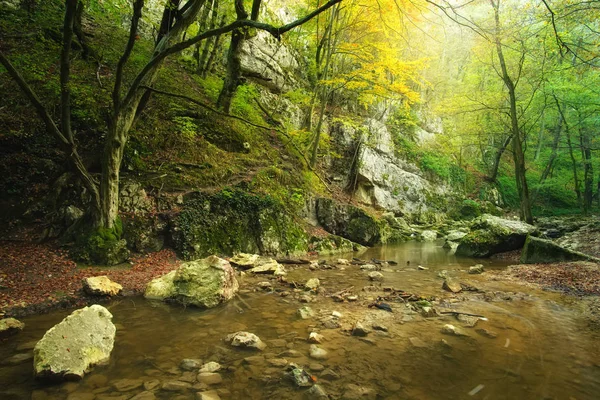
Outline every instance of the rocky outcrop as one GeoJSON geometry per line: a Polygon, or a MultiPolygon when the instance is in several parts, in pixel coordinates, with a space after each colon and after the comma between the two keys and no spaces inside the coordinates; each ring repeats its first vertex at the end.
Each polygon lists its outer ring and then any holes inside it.
{"type": "Polygon", "coordinates": [[[285,255],[302,254],[307,251],[309,237],[302,227],[284,209],[281,205],[268,196],[260,196],[237,190],[225,190],[216,194],[191,193],[185,198],[181,212],[173,216],[170,222],[170,242],[184,259],[195,259],[215,254],[253,253],[267,255],[285,255]]]}
{"type": "Polygon", "coordinates": [[[235,273],[229,262],[214,255],[203,259],[183,263],[179,268],[151,281],[146,288],[144,296],[149,299],[170,300],[186,305],[191,305],[204,308],[212,308],[232,298],[237,291],[239,286],[235,277],[235,273]]]}
{"type": "Polygon", "coordinates": [[[25,326],[25,324],[18,320],[13,318],[7,318],[3,319],[0,319],[0,340],[5,338],[16,334],[23,330],[25,326]]]}
{"type": "Polygon", "coordinates": [[[123,287],[119,284],[110,280],[107,276],[98,276],[94,277],[88,277],[83,279],[83,288],[85,292],[91,295],[104,296],[113,296],[117,295],[122,291],[123,287]]]}
{"type": "Polygon", "coordinates": [[[99,305],[94,305],[75,311],[58,324],[50,329],[34,347],[34,373],[37,378],[53,380],[79,380],[95,365],[108,361],[113,348],[116,329],[112,321],[112,314],[105,308],[99,305]]]}
{"type": "Polygon", "coordinates": [[[395,147],[391,134],[384,123],[370,118],[361,129],[356,129],[340,124],[334,126],[331,134],[336,152],[343,156],[339,161],[332,160],[331,167],[336,171],[333,180],[338,180],[342,186],[352,187],[356,199],[370,206],[412,216],[416,219],[426,219],[431,217],[431,213],[438,213],[446,207],[452,195],[451,190],[442,184],[433,185],[424,176],[417,166],[401,159],[395,153],[395,147]],[[348,165],[353,165],[352,171],[348,171],[348,165]]]}
{"type": "Polygon", "coordinates": [[[515,250],[522,248],[528,235],[533,234],[537,232],[537,228],[524,222],[504,219],[487,214],[485,214],[474,220],[471,226],[471,232],[461,239],[456,251],[457,255],[473,257],[488,257],[494,254],[515,250]]]}
{"type": "Polygon", "coordinates": [[[298,73],[300,68],[295,56],[281,41],[275,38],[267,32],[258,30],[252,38],[243,41],[240,57],[242,71],[243,75],[256,81],[261,85],[266,87],[276,92],[286,92],[298,86],[298,73]]]}
{"type": "Polygon", "coordinates": [[[526,241],[521,254],[521,263],[525,264],[546,263],[580,261],[587,261],[600,262],[600,259],[586,254],[565,248],[551,241],[529,236],[526,241]]]}
{"type": "Polygon", "coordinates": [[[323,198],[317,199],[316,212],[318,222],[330,233],[341,236],[350,240],[366,246],[371,246],[381,242],[382,236],[382,227],[379,221],[374,218],[361,209],[351,205],[338,203],[331,199],[323,198]]]}

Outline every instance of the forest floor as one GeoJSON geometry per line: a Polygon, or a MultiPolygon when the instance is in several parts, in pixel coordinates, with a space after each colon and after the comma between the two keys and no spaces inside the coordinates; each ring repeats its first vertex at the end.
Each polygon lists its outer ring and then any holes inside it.
{"type": "Polygon", "coordinates": [[[98,302],[98,298],[87,296],[82,289],[82,281],[85,277],[106,275],[112,280],[121,284],[125,295],[133,295],[142,293],[147,283],[154,278],[162,275],[176,268],[179,262],[172,250],[164,250],[132,259],[130,264],[108,268],[78,266],[75,262],[69,259],[67,252],[51,244],[37,244],[29,242],[0,241],[0,316],[18,316],[45,312],[52,309],[81,306],[93,302],[98,302]]]}

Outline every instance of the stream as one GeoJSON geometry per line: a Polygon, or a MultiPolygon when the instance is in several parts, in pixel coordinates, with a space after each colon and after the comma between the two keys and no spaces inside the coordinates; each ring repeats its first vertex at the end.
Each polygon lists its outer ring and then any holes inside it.
{"type": "MultiPolygon", "coordinates": [[[[22,333],[0,344],[0,399],[127,400],[148,388],[159,399],[196,399],[196,393],[206,388],[196,381],[196,373],[179,369],[182,359],[197,359],[220,362],[222,382],[210,386],[222,399],[294,399],[315,398],[285,378],[285,361],[295,363],[313,375],[320,387],[334,399],[598,399],[600,395],[600,335],[589,328],[572,298],[497,279],[491,271],[504,269],[508,263],[502,261],[461,259],[448,254],[439,243],[409,242],[397,245],[371,248],[359,258],[393,260],[399,264],[384,267],[381,288],[368,280],[365,272],[355,265],[311,271],[306,265],[288,268],[287,280],[303,283],[310,278],[318,277],[324,292],[333,293],[348,288],[360,298],[354,302],[335,302],[328,296],[312,294],[310,303],[299,303],[300,291],[279,285],[273,277],[248,275],[240,279],[240,296],[219,308],[204,310],[148,301],[138,297],[121,298],[105,305],[111,312],[117,329],[114,347],[109,364],[95,367],[82,381],[51,385],[37,383],[33,378],[31,349],[50,327],[59,322],[73,310],[62,310],[21,319],[27,326],[22,333]],[[368,307],[383,291],[383,287],[397,288],[426,297],[436,296],[435,308],[439,311],[461,311],[485,316],[488,321],[476,320],[473,327],[451,314],[424,318],[407,303],[389,302],[394,312],[368,307]],[[226,335],[242,330],[257,334],[268,346],[263,352],[246,351],[228,346],[223,340],[226,335]],[[442,290],[442,279],[437,275],[442,270],[481,290],[454,294],[442,290]],[[327,351],[327,359],[310,359],[307,337],[314,330],[326,338],[319,346],[327,351]],[[351,336],[351,328],[358,320],[371,329],[366,337],[351,336]],[[260,290],[256,283],[267,280],[288,293],[260,290]],[[466,336],[445,335],[440,331],[445,324],[453,324],[466,336]],[[481,275],[467,275],[468,266],[483,263],[487,272],[481,275]],[[315,311],[314,317],[302,320],[296,311],[306,305],[315,311]],[[173,384],[166,391],[162,385],[171,381],[188,382],[177,390],[173,384]],[[372,285],[374,291],[363,291],[363,287],[372,285]],[[342,317],[332,317],[334,310],[342,317]],[[418,264],[428,269],[419,271],[418,264]]],[[[136,398],[152,399],[151,393],[136,398]]]]}

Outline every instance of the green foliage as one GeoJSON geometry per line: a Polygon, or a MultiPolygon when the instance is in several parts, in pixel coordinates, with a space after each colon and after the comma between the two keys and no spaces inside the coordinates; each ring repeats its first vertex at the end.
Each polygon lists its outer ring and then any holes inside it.
{"type": "Polygon", "coordinates": [[[184,138],[189,140],[195,138],[197,134],[198,130],[198,126],[196,124],[194,119],[187,117],[173,117],[173,121],[180,135],[184,138]]]}
{"type": "Polygon", "coordinates": [[[192,75],[192,77],[199,86],[203,88],[205,96],[210,99],[213,104],[216,103],[220,92],[223,85],[223,79],[213,75],[209,75],[205,78],[203,78],[198,75],[192,75]]]}
{"type": "Polygon", "coordinates": [[[288,99],[295,105],[299,107],[309,107],[311,100],[311,94],[305,90],[301,88],[286,92],[283,97],[288,99]]]}
{"type": "Polygon", "coordinates": [[[259,109],[257,106],[255,99],[259,98],[259,93],[256,87],[252,84],[246,84],[239,87],[238,88],[232,101],[231,108],[231,113],[244,118],[252,122],[259,124],[263,124],[264,122],[259,109]]]}

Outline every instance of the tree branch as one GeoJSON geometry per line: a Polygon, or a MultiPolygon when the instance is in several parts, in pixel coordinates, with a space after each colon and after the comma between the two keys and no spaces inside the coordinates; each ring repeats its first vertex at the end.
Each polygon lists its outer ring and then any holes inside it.
{"type": "Polygon", "coordinates": [[[123,103],[128,103],[133,97],[147,75],[151,71],[168,56],[179,52],[207,38],[228,33],[236,29],[247,27],[252,27],[258,29],[265,30],[275,37],[279,39],[282,34],[310,20],[343,0],[330,0],[322,6],[304,17],[280,27],[275,27],[271,25],[255,21],[245,19],[241,20],[237,20],[227,25],[206,31],[194,37],[176,44],[157,53],[152,58],[139,73],[133,82],[123,103]]]}
{"type": "Polygon", "coordinates": [[[132,16],[128,42],[124,52],[119,60],[116,71],[115,80],[112,97],[113,99],[114,114],[116,115],[120,106],[120,92],[122,81],[124,67],[130,56],[135,45],[137,34],[137,28],[142,15],[142,9],[144,5],[144,0],[136,0],[133,7],[133,16],[132,16]]]}

